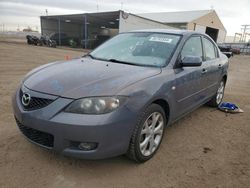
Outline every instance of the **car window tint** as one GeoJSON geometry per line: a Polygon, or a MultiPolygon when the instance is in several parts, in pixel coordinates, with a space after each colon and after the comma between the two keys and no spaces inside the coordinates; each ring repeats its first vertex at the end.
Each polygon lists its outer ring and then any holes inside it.
{"type": "Polygon", "coordinates": [[[201,38],[198,36],[194,36],[196,37],[191,37],[191,38],[187,40],[183,47],[181,54],[181,57],[184,58],[186,56],[197,56],[202,58],[203,54],[202,56],[202,49],[201,38]]]}
{"type": "Polygon", "coordinates": [[[214,44],[209,40],[205,38],[203,38],[204,40],[203,39],[204,44],[205,58],[206,60],[210,60],[215,59],[217,55],[216,56],[214,44]]]}

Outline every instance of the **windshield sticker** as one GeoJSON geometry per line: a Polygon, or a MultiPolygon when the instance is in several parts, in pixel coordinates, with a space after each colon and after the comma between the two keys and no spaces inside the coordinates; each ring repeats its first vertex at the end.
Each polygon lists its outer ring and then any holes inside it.
{"type": "Polygon", "coordinates": [[[171,43],[173,39],[163,37],[159,37],[153,36],[154,37],[150,37],[149,41],[159,42],[170,43],[171,43]]]}

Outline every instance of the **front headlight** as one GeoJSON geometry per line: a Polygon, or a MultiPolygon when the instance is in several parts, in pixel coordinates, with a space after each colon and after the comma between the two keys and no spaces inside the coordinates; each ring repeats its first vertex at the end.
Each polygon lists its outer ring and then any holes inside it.
{"type": "Polygon", "coordinates": [[[113,111],[123,104],[125,102],[126,98],[127,97],[118,96],[116,97],[95,97],[79,99],[71,103],[65,110],[65,112],[75,113],[82,114],[103,114],[108,113],[113,111]]]}

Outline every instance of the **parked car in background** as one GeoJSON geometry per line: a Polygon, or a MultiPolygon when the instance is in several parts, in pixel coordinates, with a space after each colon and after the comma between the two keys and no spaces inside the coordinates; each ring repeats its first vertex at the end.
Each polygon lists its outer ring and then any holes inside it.
{"type": "Polygon", "coordinates": [[[235,47],[231,47],[231,52],[234,54],[240,54],[241,53],[240,48],[235,47]]]}
{"type": "Polygon", "coordinates": [[[100,159],[125,154],[130,158],[138,162],[144,162],[153,157],[159,148],[167,126],[206,103],[213,107],[217,107],[222,101],[227,78],[228,59],[218,48],[212,39],[207,35],[185,30],[162,30],[146,30],[123,33],[118,35],[106,42],[84,57],[67,61],[60,61],[41,66],[28,73],[17,90],[13,98],[13,109],[18,127],[28,140],[40,146],[65,155],[85,159],[100,159]]]}
{"type": "Polygon", "coordinates": [[[231,52],[231,46],[230,45],[222,44],[218,44],[218,46],[221,52],[231,52]]]}
{"type": "Polygon", "coordinates": [[[233,56],[233,52],[231,50],[231,46],[223,44],[218,44],[218,46],[221,52],[227,56],[229,58],[233,56]]]}
{"type": "Polygon", "coordinates": [[[240,54],[240,48],[227,44],[218,44],[218,46],[221,51],[221,52],[225,53],[223,52],[229,52],[224,54],[231,54],[232,57],[234,53],[235,54],[240,54]]]}

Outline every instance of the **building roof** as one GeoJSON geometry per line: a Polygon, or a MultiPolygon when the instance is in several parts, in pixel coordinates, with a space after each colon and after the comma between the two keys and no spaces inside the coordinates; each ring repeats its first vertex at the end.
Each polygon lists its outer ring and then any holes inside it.
{"type": "Polygon", "coordinates": [[[188,11],[170,12],[163,12],[147,13],[137,14],[140,16],[145,17],[149,19],[165,23],[187,23],[199,18],[209,13],[214,10],[199,10],[195,11],[188,11]]]}

